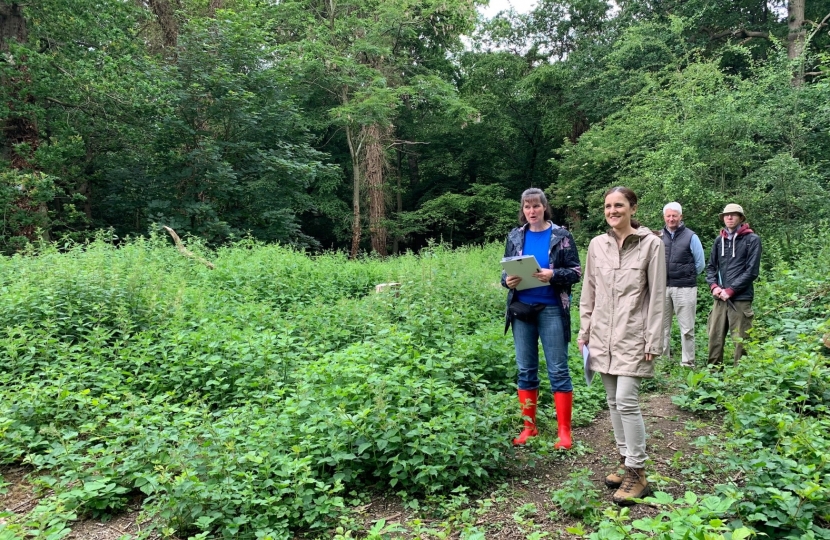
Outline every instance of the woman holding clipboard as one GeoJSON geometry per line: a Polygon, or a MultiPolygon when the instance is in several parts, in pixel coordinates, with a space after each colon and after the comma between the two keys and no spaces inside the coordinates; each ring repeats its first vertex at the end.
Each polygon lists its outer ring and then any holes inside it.
{"type": "Polygon", "coordinates": [[[625,472],[609,474],[604,481],[608,487],[617,489],[612,498],[616,504],[629,505],[651,493],[645,473],[646,449],[645,427],[639,403],[639,387],[643,378],[653,377],[655,359],[661,354],[666,273],[663,241],[649,229],[640,225],[633,217],[637,207],[637,196],[627,187],[615,187],[605,192],[604,211],[610,231],[592,239],[589,246],[580,303],[581,326],[578,337],[579,349],[588,348],[590,369],[601,376],[606,393],[615,440],[625,472]]]}
{"type": "Polygon", "coordinates": [[[508,233],[504,258],[533,255],[538,263],[538,271],[531,274],[536,281],[533,288],[521,288],[522,277],[502,272],[502,285],[508,288],[505,332],[512,326],[518,373],[518,395],[524,421],[524,430],[513,440],[514,445],[524,445],[529,437],[537,436],[536,418],[539,384],[539,365],[538,344],[540,340],[544,351],[549,379],[557,414],[559,440],[555,446],[560,449],[570,449],[572,445],[571,428],[573,389],[567,361],[567,349],[570,338],[570,287],[581,279],[581,267],[573,236],[565,229],[552,223],[550,208],[543,190],[532,188],[524,191],[520,199],[519,226],[508,233]]]}

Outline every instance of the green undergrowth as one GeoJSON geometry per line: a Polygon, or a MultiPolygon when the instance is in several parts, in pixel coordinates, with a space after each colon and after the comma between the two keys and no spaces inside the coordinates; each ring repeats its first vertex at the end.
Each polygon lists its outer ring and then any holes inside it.
{"type": "Polygon", "coordinates": [[[767,272],[756,286],[756,298],[753,304],[756,315],[755,327],[748,345],[748,353],[736,368],[728,367],[723,371],[700,370],[688,374],[680,396],[674,397],[677,404],[692,411],[707,412],[724,420],[724,433],[720,436],[700,439],[697,443],[706,450],[718,472],[716,493],[736,501],[731,512],[734,518],[771,538],[830,538],[830,349],[822,345],[822,337],[830,331],[830,290],[827,283],[827,269],[830,265],[830,247],[827,243],[828,231],[824,230],[812,242],[802,245],[793,262],[780,264],[767,272]]]}
{"type": "MultiPolygon", "coordinates": [[[[510,441],[521,422],[515,396],[515,368],[511,339],[503,333],[504,290],[498,285],[500,245],[452,250],[440,246],[397,258],[351,261],[339,253],[311,256],[283,247],[244,242],[212,253],[190,247],[216,263],[215,271],[179,253],[161,238],[133,240],[118,248],[101,241],[60,252],[47,247],[39,254],[0,259],[0,344],[5,363],[0,373],[0,464],[29,463],[35,471],[30,478],[42,496],[37,511],[22,517],[4,513],[0,533],[59,539],[69,533],[66,523],[77,516],[105,517],[123,510],[131,498],[142,497],[144,516],[166,535],[228,538],[289,538],[299,530],[329,530],[357,494],[391,489],[411,497],[427,497],[464,486],[474,489],[494,483],[513,453],[510,441]],[[400,282],[397,290],[374,293],[375,283],[400,282]]],[[[597,392],[581,392],[585,382],[576,379],[576,423],[588,423],[601,405],[597,392]]]]}

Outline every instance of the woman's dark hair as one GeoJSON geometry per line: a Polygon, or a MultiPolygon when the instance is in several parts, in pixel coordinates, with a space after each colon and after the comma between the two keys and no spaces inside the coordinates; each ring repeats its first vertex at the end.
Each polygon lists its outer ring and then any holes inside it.
{"type": "MultiPolygon", "coordinates": [[[[606,191],[603,197],[603,201],[609,195],[616,192],[622,194],[627,200],[631,206],[632,210],[636,209],[638,203],[638,199],[635,193],[629,188],[622,186],[617,186],[606,191]]],[[[636,229],[642,227],[638,220],[631,218],[631,226],[636,229]]]]}
{"type": "Polygon", "coordinates": [[[518,217],[520,226],[527,224],[527,220],[524,215],[523,208],[525,202],[529,200],[534,201],[538,200],[544,208],[544,221],[551,221],[552,217],[550,206],[544,193],[540,188],[529,188],[522,193],[520,200],[520,207],[518,217]]]}

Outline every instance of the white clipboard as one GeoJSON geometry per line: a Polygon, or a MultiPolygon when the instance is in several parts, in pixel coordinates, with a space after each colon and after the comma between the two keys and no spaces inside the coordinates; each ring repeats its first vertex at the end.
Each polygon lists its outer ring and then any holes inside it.
{"type": "Polygon", "coordinates": [[[508,276],[517,276],[521,277],[521,282],[516,286],[516,290],[522,290],[539,287],[549,285],[532,276],[532,274],[540,272],[541,268],[534,255],[525,255],[514,257],[506,257],[501,260],[501,265],[508,276]]]}
{"type": "Polygon", "coordinates": [[[584,368],[584,374],[587,386],[590,386],[593,378],[594,374],[590,367],[590,356],[589,349],[586,343],[582,348],[582,352],[584,368]]]}

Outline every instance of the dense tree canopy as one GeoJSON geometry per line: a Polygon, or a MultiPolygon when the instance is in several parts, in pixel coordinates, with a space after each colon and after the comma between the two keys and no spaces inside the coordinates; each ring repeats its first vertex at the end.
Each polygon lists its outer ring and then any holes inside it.
{"type": "Polygon", "coordinates": [[[666,1],[542,0],[530,14],[503,13],[491,20],[476,19],[477,0],[294,0],[270,4],[249,0],[161,0],[118,2],[47,0],[29,3],[0,0],[0,125],[0,204],[4,208],[0,249],[10,254],[37,240],[81,241],[106,228],[117,236],[144,234],[162,224],[217,245],[243,235],[300,246],[381,252],[420,248],[431,237],[459,244],[500,238],[515,219],[517,194],[529,186],[543,187],[551,195],[556,220],[587,236],[603,228],[598,196],[613,184],[627,184],[639,192],[645,223],[657,228],[663,203],[680,200],[691,225],[707,233],[717,226],[715,215],[726,201],[739,200],[763,232],[791,243],[830,212],[827,156],[830,149],[829,1],[666,1]]]}

